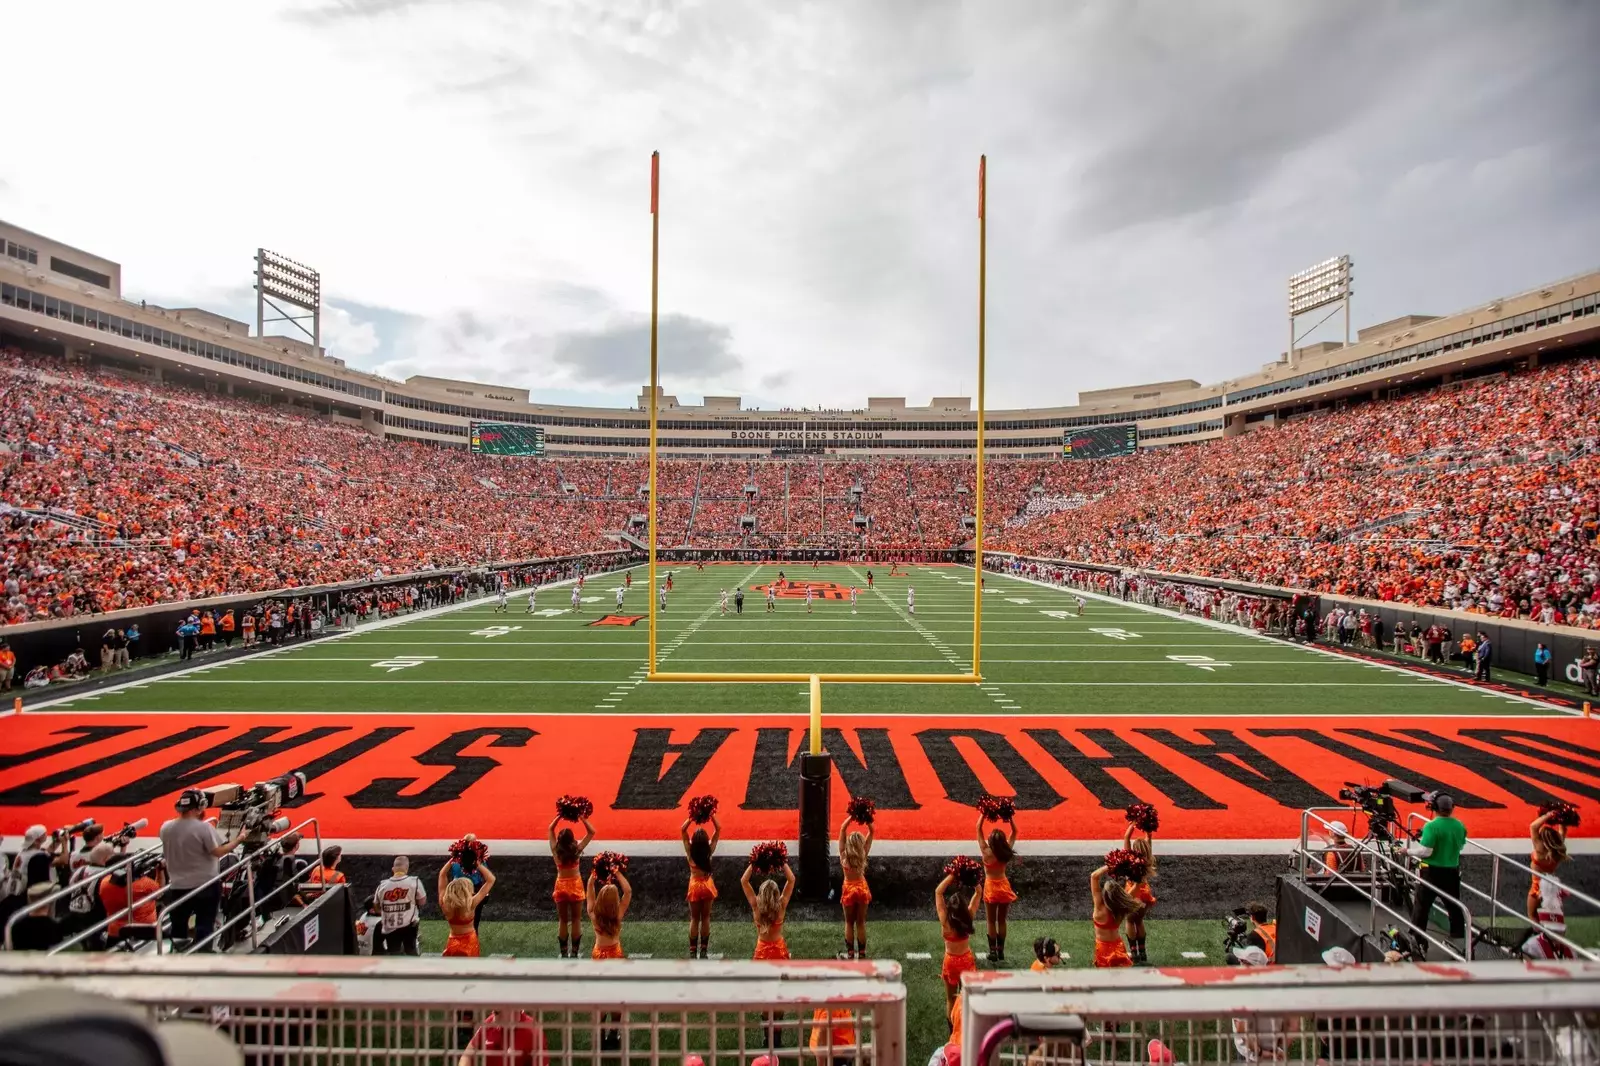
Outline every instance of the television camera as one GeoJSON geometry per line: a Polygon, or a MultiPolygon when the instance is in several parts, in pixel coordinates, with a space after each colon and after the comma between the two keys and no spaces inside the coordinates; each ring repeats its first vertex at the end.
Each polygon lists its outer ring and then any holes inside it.
{"type": "Polygon", "coordinates": [[[1423,803],[1431,794],[1398,779],[1387,779],[1379,786],[1368,786],[1353,782],[1345,782],[1345,787],[1339,790],[1338,797],[1359,807],[1368,818],[1367,841],[1391,842],[1406,834],[1395,804],[1397,799],[1410,803],[1423,803]]]}
{"type": "Polygon", "coordinates": [[[283,805],[298,800],[304,793],[307,778],[303,772],[294,771],[247,787],[230,783],[199,791],[207,807],[218,807],[218,829],[225,834],[243,833],[246,846],[256,847],[266,843],[274,833],[289,829],[289,817],[274,817],[283,805]]]}
{"type": "Polygon", "coordinates": [[[1248,946],[1251,927],[1247,909],[1243,907],[1237,907],[1225,920],[1225,936],[1223,946],[1223,955],[1228,965],[1237,965],[1238,961],[1234,954],[1234,950],[1248,946]]]}

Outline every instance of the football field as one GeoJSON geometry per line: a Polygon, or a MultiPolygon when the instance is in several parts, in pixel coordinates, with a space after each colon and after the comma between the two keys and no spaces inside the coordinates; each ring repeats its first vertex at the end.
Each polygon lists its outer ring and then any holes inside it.
{"type": "MultiPolygon", "coordinates": [[[[522,812],[542,813],[564,791],[593,797],[605,837],[672,841],[688,795],[719,794],[731,838],[793,837],[793,757],[805,742],[809,692],[800,684],[646,682],[647,580],[640,566],[629,589],[620,573],[591,576],[573,608],[570,587],[543,588],[531,607],[526,593],[403,617],[340,635],[46,703],[11,722],[0,782],[4,827],[88,812],[108,822],[161,808],[179,787],[302,769],[352,838],[446,839],[465,816],[485,834],[523,839],[542,835],[522,812]]],[[[1600,761],[1587,722],[1521,698],[1122,602],[1068,592],[990,573],[985,580],[981,685],[826,684],[824,736],[837,768],[834,795],[872,794],[895,839],[938,842],[965,839],[972,829],[971,803],[984,792],[1017,796],[1029,837],[1066,843],[1120,836],[1123,806],[1144,799],[1166,811],[1164,831],[1175,838],[1281,840],[1297,834],[1299,808],[1333,801],[1342,781],[1403,777],[1424,788],[1444,787],[1495,824],[1488,836],[1520,836],[1539,797],[1600,798],[1600,761]]],[[[973,573],[969,567],[914,565],[900,575],[858,565],[669,567],[674,585],[658,624],[661,671],[956,675],[972,671],[973,573]],[[764,591],[783,571],[789,582],[769,612],[764,591]]]]}

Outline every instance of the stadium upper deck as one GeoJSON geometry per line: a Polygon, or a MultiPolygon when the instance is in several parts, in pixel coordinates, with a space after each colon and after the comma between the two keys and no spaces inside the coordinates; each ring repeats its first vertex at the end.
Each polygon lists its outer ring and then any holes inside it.
{"type": "MultiPolygon", "coordinates": [[[[533,404],[526,389],[418,376],[399,382],[357,370],[290,337],[251,338],[247,324],[196,308],[168,309],[122,299],[120,265],[0,221],[0,341],[73,354],[155,379],[170,377],[236,394],[271,399],[385,436],[465,446],[471,421],[521,422],[543,427],[551,454],[638,455],[648,446],[647,392],[641,391],[639,407],[625,410],[533,404]]],[[[986,429],[990,455],[1038,458],[1059,455],[1064,430],[1135,423],[1142,446],[1160,446],[1234,435],[1353,397],[1374,398],[1503,366],[1536,363],[1541,352],[1600,338],[1600,270],[1442,317],[1410,315],[1362,329],[1350,347],[1328,343],[1297,349],[1247,376],[1211,385],[1182,380],[1079,393],[1077,406],[989,412],[986,429]]],[[[684,457],[745,458],[802,451],[856,456],[970,454],[975,446],[975,411],[967,397],[936,397],[926,406],[910,406],[903,397],[872,397],[861,410],[750,410],[736,397],[708,397],[696,406],[663,395],[659,414],[663,454],[684,457]]]]}

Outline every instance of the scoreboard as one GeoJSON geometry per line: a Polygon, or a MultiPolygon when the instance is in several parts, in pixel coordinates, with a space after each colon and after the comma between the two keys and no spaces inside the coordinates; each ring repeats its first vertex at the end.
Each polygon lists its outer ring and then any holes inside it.
{"type": "Polygon", "coordinates": [[[1132,424],[1099,426],[1064,430],[1062,436],[1062,456],[1069,459],[1094,459],[1130,455],[1137,451],[1138,443],[1137,425],[1132,424]]]}
{"type": "Polygon", "coordinates": [[[541,456],[545,454],[545,430],[541,427],[516,423],[472,422],[470,428],[470,452],[478,454],[541,456]]]}

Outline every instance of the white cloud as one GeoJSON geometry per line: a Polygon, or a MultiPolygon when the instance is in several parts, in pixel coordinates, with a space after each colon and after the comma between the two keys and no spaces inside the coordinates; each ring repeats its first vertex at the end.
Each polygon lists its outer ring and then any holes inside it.
{"type": "Polygon", "coordinates": [[[0,216],[121,261],[131,290],[197,297],[248,283],[252,251],[262,244],[321,269],[330,295],[373,312],[326,319],[333,353],[390,372],[475,376],[551,390],[623,389],[633,340],[606,347],[602,387],[589,361],[556,358],[573,340],[645,313],[649,299],[648,151],[663,151],[661,307],[736,352],[695,388],[855,407],[869,394],[925,397],[974,387],[977,154],[990,152],[990,402],[997,407],[1069,402],[1076,390],[1156,379],[1237,377],[1281,351],[1283,277],[1330,254],[1353,253],[1358,265],[1357,324],[1409,311],[1447,311],[1592,266],[1600,234],[1600,72],[1587,47],[1600,33],[1600,5],[1536,1],[1462,9],[1450,0],[1358,10],[1342,5],[918,0],[789,4],[472,0],[298,0],[244,4],[167,0],[161,16],[115,0],[8,7],[12,80],[52,86],[8,125],[0,216]]]}
{"type": "Polygon", "coordinates": [[[329,354],[353,363],[362,361],[378,351],[380,343],[377,327],[373,322],[358,319],[347,310],[331,304],[325,304],[322,309],[320,326],[322,344],[329,354]]]}

